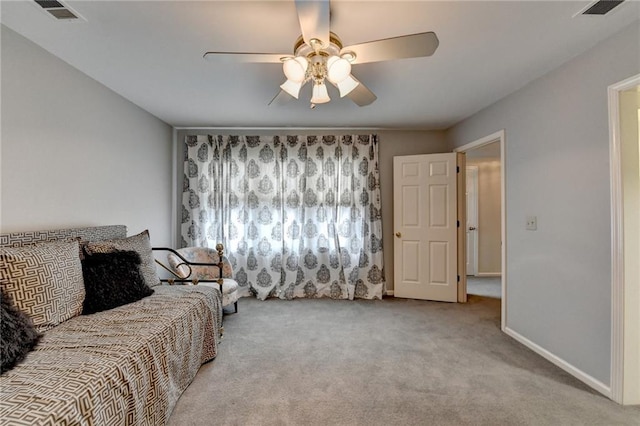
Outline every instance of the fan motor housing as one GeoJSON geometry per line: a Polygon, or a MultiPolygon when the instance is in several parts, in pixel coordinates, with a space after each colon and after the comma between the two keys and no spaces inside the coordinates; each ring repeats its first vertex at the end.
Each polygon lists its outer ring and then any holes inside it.
{"type": "Polygon", "coordinates": [[[329,46],[323,46],[316,51],[314,48],[305,42],[302,35],[298,37],[294,45],[294,56],[302,56],[311,59],[316,53],[326,57],[333,56],[339,56],[342,49],[343,45],[339,37],[334,33],[330,31],[330,39],[329,46]]]}

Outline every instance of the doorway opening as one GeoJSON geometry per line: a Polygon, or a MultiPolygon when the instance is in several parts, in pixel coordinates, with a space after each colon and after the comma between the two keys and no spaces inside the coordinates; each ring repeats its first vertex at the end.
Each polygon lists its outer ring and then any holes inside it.
{"type": "Polygon", "coordinates": [[[501,299],[501,219],[500,212],[501,202],[500,179],[500,144],[498,140],[482,146],[466,151],[466,184],[467,218],[466,234],[467,238],[466,252],[467,262],[467,294],[501,299]]]}
{"type": "Polygon", "coordinates": [[[465,153],[465,189],[467,210],[466,211],[466,248],[464,252],[467,269],[466,288],[461,289],[463,302],[469,295],[473,295],[501,299],[501,327],[503,331],[506,323],[506,247],[505,184],[505,132],[502,130],[493,134],[457,148],[456,152],[465,153]]]}

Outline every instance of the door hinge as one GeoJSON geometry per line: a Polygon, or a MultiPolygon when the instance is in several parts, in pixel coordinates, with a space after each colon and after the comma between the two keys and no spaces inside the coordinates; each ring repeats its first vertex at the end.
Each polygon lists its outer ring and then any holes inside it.
{"type": "Polygon", "coordinates": [[[458,229],[460,226],[460,222],[458,219],[457,224],[458,229]]]}
{"type": "Polygon", "coordinates": [[[457,282],[460,282],[460,275],[457,275],[457,282]]]}
{"type": "Polygon", "coordinates": [[[459,173],[460,173],[460,167],[458,166],[456,166],[456,172],[459,173]]]}

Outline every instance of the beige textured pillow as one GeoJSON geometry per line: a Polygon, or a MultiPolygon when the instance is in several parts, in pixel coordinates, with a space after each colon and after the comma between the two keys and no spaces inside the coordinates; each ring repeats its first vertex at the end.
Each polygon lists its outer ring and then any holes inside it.
{"type": "Polygon", "coordinates": [[[111,253],[115,251],[135,251],[140,255],[141,261],[140,268],[146,284],[151,287],[161,284],[160,280],[157,274],[154,258],[150,242],[148,229],[138,234],[127,238],[121,239],[106,240],[97,242],[88,242],[84,247],[87,253],[90,255],[98,253],[111,253]]]}
{"type": "Polygon", "coordinates": [[[37,331],[43,332],[65,321],[81,314],[85,293],[78,241],[57,241],[10,248],[0,248],[0,285],[10,296],[17,307],[31,317],[37,331]]]}

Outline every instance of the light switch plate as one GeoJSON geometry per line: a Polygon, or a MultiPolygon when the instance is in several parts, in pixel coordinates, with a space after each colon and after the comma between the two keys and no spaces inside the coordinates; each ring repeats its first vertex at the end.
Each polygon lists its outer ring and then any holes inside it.
{"type": "Polygon", "coordinates": [[[535,216],[527,216],[526,219],[526,230],[530,230],[534,231],[537,230],[537,217],[535,216]]]}

